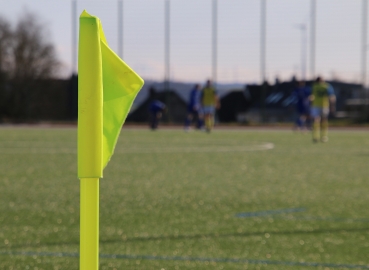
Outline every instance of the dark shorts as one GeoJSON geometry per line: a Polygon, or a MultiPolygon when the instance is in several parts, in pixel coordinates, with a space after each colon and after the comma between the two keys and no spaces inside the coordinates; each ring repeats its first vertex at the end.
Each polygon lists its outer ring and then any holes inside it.
{"type": "Polygon", "coordinates": [[[310,113],[310,108],[308,107],[302,106],[298,106],[297,109],[298,114],[301,115],[309,115],[310,113]]]}
{"type": "Polygon", "coordinates": [[[192,107],[188,107],[187,110],[188,114],[197,115],[201,115],[202,113],[201,107],[200,109],[195,109],[191,106],[192,107]]]}

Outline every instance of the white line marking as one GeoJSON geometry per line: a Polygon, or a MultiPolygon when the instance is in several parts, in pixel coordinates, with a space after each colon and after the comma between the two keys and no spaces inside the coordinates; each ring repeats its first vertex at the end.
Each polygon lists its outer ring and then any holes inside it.
{"type": "Polygon", "coordinates": [[[270,150],[274,148],[274,143],[264,143],[258,145],[236,146],[212,146],[182,147],[169,147],[161,148],[157,147],[143,148],[122,148],[114,152],[119,154],[130,153],[197,153],[220,152],[240,152],[259,151],[270,150]]]}
{"type": "MultiPolygon", "coordinates": [[[[134,147],[129,146],[127,147],[121,146],[115,149],[115,154],[136,153],[194,153],[229,152],[240,152],[261,151],[270,150],[274,148],[274,143],[261,143],[261,144],[237,146],[191,146],[157,147],[142,147],[144,146],[134,147]]],[[[22,146],[20,147],[0,147],[0,153],[3,154],[73,154],[77,153],[77,149],[70,147],[31,147],[22,146]]]]}

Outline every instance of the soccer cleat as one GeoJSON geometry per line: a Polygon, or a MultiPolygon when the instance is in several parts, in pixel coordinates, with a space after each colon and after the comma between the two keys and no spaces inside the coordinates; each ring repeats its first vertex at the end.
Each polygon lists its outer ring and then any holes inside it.
{"type": "Polygon", "coordinates": [[[328,136],[324,136],[321,138],[321,142],[325,142],[323,143],[328,142],[328,136]]]}

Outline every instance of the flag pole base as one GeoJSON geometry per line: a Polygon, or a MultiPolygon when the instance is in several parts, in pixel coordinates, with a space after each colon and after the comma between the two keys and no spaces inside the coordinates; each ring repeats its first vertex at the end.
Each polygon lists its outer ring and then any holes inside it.
{"type": "Polygon", "coordinates": [[[80,181],[80,270],[98,270],[99,262],[99,178],[81,178],[80,181]]]}

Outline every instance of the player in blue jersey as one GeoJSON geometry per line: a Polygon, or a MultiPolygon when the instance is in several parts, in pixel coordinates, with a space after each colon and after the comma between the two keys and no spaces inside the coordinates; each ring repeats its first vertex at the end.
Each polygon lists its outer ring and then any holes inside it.
{"type": "Polygon", "coordinates": [[[294,89],[293,94],[296,100],[296,109],[298,116],[296,120],[296,129],[301,130],[307,129],[309,127],[310,117],[310,101],[311,91],[310,87],[306,86],[304,81],[299,81],[296,88],[294,89]]]}
{"type": "Polygon", "coordinates": [[[197,123],[196,128],[201,129],[203,125],[203,116],[201,104],[201,89],[199,84],[196,84],[193,88],[190,93],[189,102],[187,108],[187,116],[185,122],[185,129],[187,132],[190,128],[192,121],[197,121],[197,123]]]}
{"type": "Polygon", "coordinates": [[[154,87],[150,87],[149,92],[149,103],[148,107],[149,115],[149,122],[150,128],[155,131],[158,127],[158,125],[164,111],[165,113],[166,109],[166,105],[162,102],[157,99],[157,95],[156,91],[154,87]]]}
{"type": "Polygon", "coordinates": [[[157,129],[158,127],[159,122],[162,116],[162,114],[165,110],[166,108],[165,104],[158,100],[154,100],[150,103],[149,107],[150,117],[150,128],[153,130],[157,129]]]}

